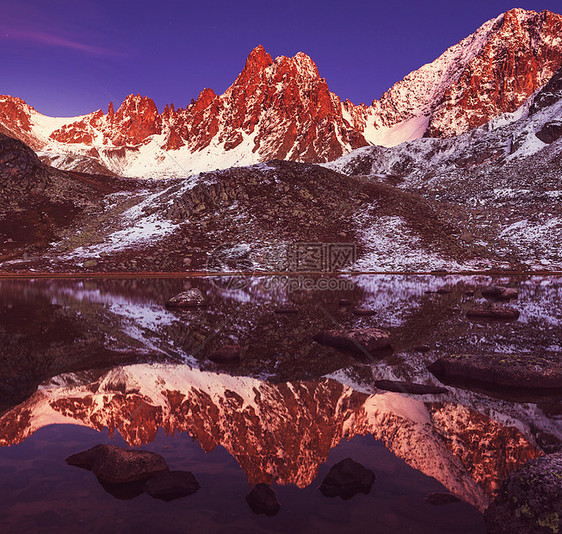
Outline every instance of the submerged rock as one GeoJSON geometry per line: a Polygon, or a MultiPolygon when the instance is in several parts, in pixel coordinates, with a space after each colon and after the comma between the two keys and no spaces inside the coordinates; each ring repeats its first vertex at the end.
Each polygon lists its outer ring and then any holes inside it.
{"type": "Polygon", "coordinates": [[[390,336],[388,332],[374,328],[360,328],[350,330],[346,332],[341,332],[337,330],[329,330],[318,333],[312,338],[317,342],[323,345],[331,347],[341,351],[361,355],[366,353],[370,354],[373,352],[390,347],[390,336]]]}
{"type": "Polygon", "coordinates": [[[144,483],[144,480],[140,480],[124,483],[111,483],[98,478],[98,481],[105,491],[114,497],[119,500],[132,500],[144,493],[143,487],[144,483]]]}
{"type": "Polygon", "coordinates": [[[246,501],[254,513],[272,516],[278,513],[280,509],[280,505],[277,499],[277,496],[274,490],[268,484],[260,483],[254,487],[246,497],[246,501]]]}
{"type": "Polygon", "coordinates": [[[500,286],[494,285],[495,286],[490,286],[482,290],[482,295],[487,298],[502,300],[507,300],[514,299],[518,297],[518,291],[517,289],[500,286]]]}
{"type": "Polygon", "coordinates": [[[200,489],[200,484],[191,472],[178,470],[176,471],[165,471],[157,474],[146,481],[143,488],[145,493],[154,498],[162,500],[167,502],[193,494],[200,489]]]}
{"type": "Polygon", "coordinates": [[[489,319],[506,320],[506,321],[518,319],[520,314],[518,310],[510,307],[494,304],[487,306],[476,306],[467,312],[467,317],[472,318],[480,318],[489,319]]]}
{"type": "Polygon", "coordinates": [[[189,308],[200,307],[205,305],[205,299],[200,290],[195,288],[192,288],[177,295],[172,298],[165,303],[166,307],[171,308],[189,308]]]}
{"type": "Polygon", "coordinates": [[[439,386],[422,384],[388,380],[379,380],[375,382],[375,386],[379,389],[395,392],[411,394],[418,394],[422,395],[427,394],[439,394],[448,393],[447,389],[439,386]]]}
{"type": "Polygon", "coordinates": [[[528,461],[522,468],[512,473],[507,477],[495,499],[485,512],[485,518],[488,534],[550,534],[562,532],[562,453],[557,453],[528,461]]]}
{"type": "Polygon", "coordinates": [[[548,395],[562,392],[562,364],[549,359],[531,355],[500,354],[490,355],[452,355],[441,358],[427,367],[441,382],[471,389],[476,386],[480,388],[495,391],[509,390],[523,392],[535,392],[548,395]]]}
{"type": "Polygon", "coordinates": [[[332,467],[327,475],[322,482],[320,489],[323,495],[330,498],[338,496],[345,500],[349,499],[358,493],[368,494],[375,480],[375,476],[373,472],[359,463],[354,461],[350,458],[346,458],[332,467]]]}
{"type": "Polygon", "coordinates": [[[68,464],[90,470],[102,481],[117,484],[128,483],[147,479],[156,474],[169,469],[163,457],[156,453],[131,449],[125,449],[117,446],[100,444],[90,449],[66,458],[68,464]]]}

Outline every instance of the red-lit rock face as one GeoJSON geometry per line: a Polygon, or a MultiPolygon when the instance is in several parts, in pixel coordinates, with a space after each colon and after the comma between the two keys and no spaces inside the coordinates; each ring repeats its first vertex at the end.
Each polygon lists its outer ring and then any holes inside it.
{"type": "Polygon", "coordinates": [[[159,113],[153,100],[147,97],[142,97],[139,95],[130,95],[125,100],[115,114],[114,125],[115,134],[111,137],[114,144],[119,146],[126,145],[137,145],[142,143],[150,136],[161,132],[159,113]]]}
{"type": "Polygon", "coordinates": [[[31,132],[31,125],[29,119],[29,112],[27,104],[22,99],[7,96],[2,98],[0,109],[0,119],[3,124],[12,124],[17,126],[24,132],[31,132]]]}
{"type": "Polygon", "coordinates": [[[96,128],[99,128],[103,123],[104,116],[102,111],[98,109],[98,111],[88,115],[81,120],[71,124],[66,125],[52,133],[51,138],[59,142],[72,144],[75,143],[82,143],[86,145],[93,145],[96,137],[96,128]]]}
{"type": "Polygon", "coordinates": [[[30,121],[30,117],[33,109],[19,98],[15,98],[10,96],[0,96],[0,132],[10,136],[15,137],[25,142],[34,149],[41,148],[41,143],[37,143],[32,132],[32,125],[30,121]]]}
{"type": "Polygon", "coordinates": [[[514,471],[528,460],[541,455],[540,451],[534,446],[514,427],[501,425],[497,422],[472,409],[451,403],[433,403],[430,408],[433,420],[448,436],[446,440],[447,445],[460,460],[476,481],[483,487],[488,495],[493,495],[499,488],[503,479],[509,474],[514,471]],[[490,454],[491,450],[502,451],[502,454],[490,454]]]}
{"type": "Polygon", "coordinates": [[[103,137],[103,144],[111,143],[116,146],[132,146],[142,144],[152,135],[161,133],[161,119],[155,104],[152,99],[138,95],[129,95],[115,113],[113,109],[113,103],[109,106],[107,116],[100,110],[86,116],[80,120],[72,123],[54,131],[49,138],[62,143],[81,143],[87,145],[94,145],[99,131],[103,137]]]}
{"type": "MultiPolygon", "coordinates": [[[[104,146],[137,146],[149,142],[151,136],[163,134],[162,148],[172,151],[187,146],[191,152],[197,152],[215,142],[226,152],[236,148],[246,139],[250,138],[244,148],[250,153],[259,153],[262,160],[277,158],[304,161],[326,161],[337,157],[350,150],[368,144],[363,136],[343,120],[340,99],[329,91],[326,81],[320,77],[316,64],[302,52],[292,58],[281,57],[274,61],[261,45],[250,53],[243,70],[230,88],[219,97],[208,87],[185,109],[168,106],[160,114],[151,98],[129,95],[116,112],[110,103],[106,116],[100,110],[55,130],[49,136],[50,140],[69,145],[104,146]]],[[[32,131],[24,102],[20,105],[11,103],[1,106],[0,122],[15,126],[16,131],[32,131]]]]}
{"type": "Polygon", "coordinates": [[[0,96],[0,128],[36,148],[73,154],[82,153],[90,147],[96,147],[104,164],[114,172],[127,172],[143,146],[150,144],[143,161],[165,161],[167,153],[175,160],[180,149],[182,155],[178,162],[183,171],[213,170],[219,166],[242,165],[275,159],[311,162],[326,162],[367,144],[393,145],[422,136],[445,137],[459,134],[481,125],[504,112],[513,112],[534,92],[548,81],[562,64],[562,16],[546,11],[540,13],[515,9],[489,21],[431,63],[411,73],[368,106],[340,100],[328,87],[311,58],[302,53],[273,60],[261,45],[252,50],[241,73],[223,95],[217,95],[207,87],[185,109],[167,105],[160,114],[151,98],[130,94],[116,112],[111,104],[106,115],[100,110],[78,119],[72,119],[54,131],[41,127],[42,117],[20,99],[0,96]],[[115,147],[125,147],[124,158],[114,159],[115,147]],[[401,123],[411,120],[416,126],[401,129],[401,123]],[[387,138],[388,131],[398,126],[398,132],[387,138]]]}
{"type": "Polygon", "coordinates": [[[232,86],[220,98],[210,89],[204,89],[196,100],[185,109],[168,107],[159,115],[153,100],[139,95],[130,95],[115,113],[111,104],[106,117],[99,111],[51,133],[51,139],[64,143],[95,144],[96,130],[102,133],[104,145],[131,146],[147,143],[149,136],[165,133],[164,149],[175,150],[187,145],[191,151],[197,152],[215,141],[227,152],[237,147],[248,137],[253,136],[247,150],[260,153],[263,159],[286,159],[306,161],[326,161],[338,157],[346,151],[368,144],[362,135],[349,129],[349,125],[344,124],[339,98],[330,93],[326,81],[320,77],[316,65],[307,55],[300,53],[293,58],[281,57],[274,62],[262,46],[258,46],[250,54],[242,71],[232,86]]]}
{"type": "Polygon", "coordinates": [[[285,159],[305,161],[325,161],[345,153],[339,138],[352,149],[368,144],[361,135],[351,140],[343,121],[340,100],[329,91],[326,81],[320,77],[316,65],[309,57],[301,53],[292,58],[280,57],[274,63],[261,46],[251,52],[244,69],[235,82],[220,99],[225,119],[220,138],[226,142],[233,141],[232,148],[242,141],[240,134],[255,135],[253,150],[263,155],[264,159],[285,159]]]}
{"type": "Polygon", "coordinates": [[[547,11],[536,13],[516,9],[508,12],[496,24],[488,41],[477,56],[472,59],[464,70],[459,80],[448,89],[430,122],[429,135],[435,137],[441,137],[464,132],[484,124],[494,117],[506,112],[513,112],[534,92],[548,81],[562,64],[562,16],[547,11]]]}
{"type": "Polygon", "coordinates": [[[237,147],[247,138],[252,137],[246,150],[259,153],[264,160],[277,158],[305,161],[325,161],[342,155],[346,150],[367,144],[362,135],[349,135],[349,126],[344,124],[339,99],[329,91],[326,81],[319,76],[316,65],[307,55],[300,53],[293,58],[281,57],[274,62],[262,46],[258,46],[250,54],[242,71],[232,86],[222,96],[216,96],[211,89],[204,89],[196,100],[184,110],[180,109],[163,122],[169,125],[169,135],[181,138],[194,152],[208,146],[213,140],[223,146],[226,152],[237,147]],[[347,149],[342,146],[340,138],[348,145],[347,149]]]}

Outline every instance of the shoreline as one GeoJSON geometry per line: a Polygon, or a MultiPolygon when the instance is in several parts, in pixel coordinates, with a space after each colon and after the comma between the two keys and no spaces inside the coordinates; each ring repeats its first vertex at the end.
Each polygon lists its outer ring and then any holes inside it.
{"type": "Polygon", "coordinates": [[[562,271],[462,271],[450,272],[414,271],[366,271],[338,272],[330,273],[321,271],[295,272],[242,272],[238,271],[214,273],[201,271],[185,272],[126,271],[116,272],[66,272],[30,271],[28,272],[0,272],[0,279],[65,278],[71,279],[82,278],[183,278],[198,277],[202,278],[234,276],[239,277],[253,277],[284,276],[290,277],[305,276],[327,276],[338,277],[367,275],[378,276],[390,275],[397,276],[437,276],[441,277],[448,276],[517,276],[521,277],[530,276],[547,276],[558,277],[562,276],[562,271]]]}

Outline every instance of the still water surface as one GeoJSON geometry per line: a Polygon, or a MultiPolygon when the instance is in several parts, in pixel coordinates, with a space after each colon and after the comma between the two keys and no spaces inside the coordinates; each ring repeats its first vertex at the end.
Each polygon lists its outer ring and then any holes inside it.
{"type": "Polygon", "coordinates": [[[209,279],[0,280],[0,461],[1,477],[0,531],[5,532],[269,532],[361,532],[416,533],[485,532],[482,513],[504,476],[562,439],[559,398],[534,401],[451,387],[442,395],[409,395],[378,390],[373,382],[382,379],[441,385],[425,367],[442,355],[453,353],[560,354],[561,347],[562,283],[555,277],[518,277],[360,276],[324,282],[265,278],[209,279]],[[107,492],[91,472],[66,465],[64,458],[100,443],[137,447],[162,454],[171,468],[192,471],[202,486],[196,494],[165,503],[143,494],[124,500],[107,492]],[[314,343],[313,335],[327,328],[381,327],[391,334],[393,351],[370,362],[314,343]],[[345,500],[323,497],[318,488],[331,466],[349,456],[377,475],[371,492],[345,500]],[[493,281],[519,289],[519,298],[510,304],[521,312],[518,320],[510,323],[468,321],[465,311],[484,300],[479,292],[493,281]],[[253,485],[262,481],[273,485],[282,509],[274,518],[252,513],[244,498],[253,485]],[[201,290],[207,301],[207,307],[183,313],[168,311],[163,303],[177,293],[192,286],[201,290]],[[236,366],[218,366],[207,359],[210,353],[227,344],[240,344],[243,360],[236,366]],[[431,492],[451,492],[462,500],[438,507],[425,500],[431,492]],[[358,317],[351,312],[357,307],[374,309],[374,316],[358,317]],[[297,314],[275,314],[280,305],[297,308],[297,314]],[[350,299],[352,307],[340,307],[339,299],[350,299]]]}

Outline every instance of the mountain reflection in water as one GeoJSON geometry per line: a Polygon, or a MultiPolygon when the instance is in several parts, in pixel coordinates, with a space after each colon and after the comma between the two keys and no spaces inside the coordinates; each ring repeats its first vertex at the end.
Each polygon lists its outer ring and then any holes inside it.
{"type": "Polygon", "coordinates": [[[559,419],[559,398],[540,404],[521,403],[455,388],[442,395],[413,396],[376,390],[374,380],[387,379],[439,385],[425,365],[450,352],[560,352],[556,331],[561,319],[562,284],[555,278],[505,278],[499,281],[518,288],[520,296],[514,304],[522,314],[518,322],[473,324],[464,317],[467,306],[482,300],[477,291],[491,282],[488,277],[366,276],[347,279],[353,283],[344,291],[292,291],[255,277],[234,290],[209,279],[68,280],[0,281],[0,341],[3,345],[0,381],[0,446],[0,464],[7,451],[61,424],[85,426],[101,432],[99,440],[123,438],[128,445],[149,449],[158,442],[160,428],[171,437],[168,446],[173,447],[185,432],[207,453],[224,449],[236,460],[251,485],[264,481],[279,487],[294,485],[302,491],[312,487],[333,451],[366,435],[374,448],[378,441],[409,466],[434,479],[463,500],[483,512],[502,479],[526,461],[540,455],[543,436],[557,443],[562,436],[559,419]],[[333,326],[334,318],[343,329],[370,325],[390,332],[394,353],[374,363],[362,362],[312,342],[314,333],[333,326]],[[205,309],[181,313],[169,312],[163,305],[168,298],[188,287],[198,287],[209,302],[205,309]],[[207,360],[208,353],[229,342],[241,345],[242,363],[224,369],[207,360]],[[375,316],[356,316],[338,304],[342,297],[377,312],[375,316]],[[298,308],[296,315],[275,315],[275,307],[289,304],[298,308]],[[415,350],[421,344],[430,346],[428,353],[415,350]]]}

